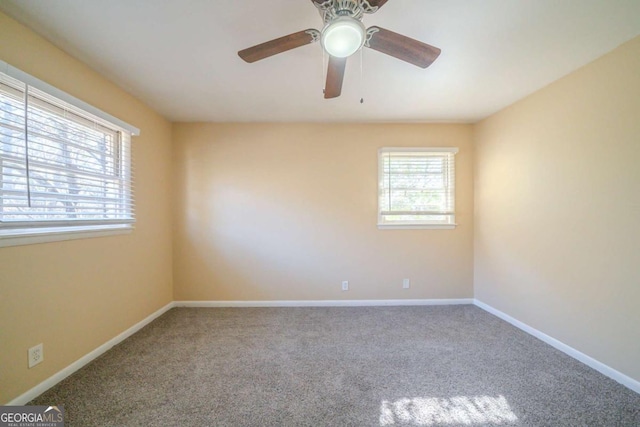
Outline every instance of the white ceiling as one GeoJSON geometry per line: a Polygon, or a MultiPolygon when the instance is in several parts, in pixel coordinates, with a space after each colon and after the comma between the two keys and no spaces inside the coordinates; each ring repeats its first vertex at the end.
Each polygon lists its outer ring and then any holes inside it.
{"type": "Polygon", "coordinates": [[[322,20],[310,0],[1,0],[0,8],[133,94],[173,121],[252,121],[415,122],[430,121],[474,122],[499,110],[606,53],[640,33],[640,0],[391,0],[375,14],[364,16],[365,26],[377,25],[442,48],[442,55],[426,71],[370,49],[364,51],[362,80],[359,54],[349,59],[342,96],[334,100],[323,100],[322,52],[319,44],[310,45],[251,64],[244,63],[237,55],[238,50],[308,28],[321,29],[322,20]]]}

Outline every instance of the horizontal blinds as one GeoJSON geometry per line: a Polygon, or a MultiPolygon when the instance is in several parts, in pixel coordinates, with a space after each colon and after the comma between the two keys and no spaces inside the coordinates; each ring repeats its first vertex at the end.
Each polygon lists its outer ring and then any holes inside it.
{"type": "Polygon", "coordinates": [[[21,228],[115,224],[130,224],[134,222],[134,202],[132,182],[131,136],[129,132],[92,115],[23,82],[0,73],[0,228],[21,228]]]}
{"type": "Polygon", "coordinates": [[[5,75],[50,95],[55,98],[75,108],[76,110],[85,112],[102,121],[113,125],[129,133],[134,136],[140,135],[140,130],[134,126],[115,117],[79,99],[74,97],[63,91],[1,60],[0,61],[0,73],[5,75]]]}
{"type": "Polygon", "coordinates": [[[384,150],[380,152],[381,160],[380,189],[380,215],[387,217],[410,217],[415,220],[421,217],[449,217],[455,215],[455,185],[454,150],[442,151],[400,151],[384,150]]]}

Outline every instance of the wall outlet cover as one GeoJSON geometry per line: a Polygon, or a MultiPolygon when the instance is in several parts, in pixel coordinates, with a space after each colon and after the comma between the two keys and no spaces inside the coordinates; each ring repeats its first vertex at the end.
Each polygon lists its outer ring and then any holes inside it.
{"type": "Polygon", "coordinates": [[[31,368],[42,362],[44,359],[43,344],[41,343],[33,347],[28,350],[28,367],[31,368]]]}

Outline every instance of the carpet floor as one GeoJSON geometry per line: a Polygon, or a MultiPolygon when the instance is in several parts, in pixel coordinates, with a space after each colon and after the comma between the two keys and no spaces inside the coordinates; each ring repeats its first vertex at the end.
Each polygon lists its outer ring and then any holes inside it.
{"type": "Polygon", "coordinates": [[[67,426],[477,426],[640,426],[640,395],[475,306],[438,306],[430,307],[289,308],[175,308],[31,402],[40,405],[65,405],[67,426]]]}

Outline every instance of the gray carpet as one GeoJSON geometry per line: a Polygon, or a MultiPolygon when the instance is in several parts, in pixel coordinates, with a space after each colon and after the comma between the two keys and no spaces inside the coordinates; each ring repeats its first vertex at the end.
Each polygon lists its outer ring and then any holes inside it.
{"type": "Polygon", "coordinates": [[[433,307],[305,308],[174,309],[30,403],[42,405],[64,404],[68,426],[640,426],[640,396],[584,365],[474,306],[439,306],[433,307]]]}

